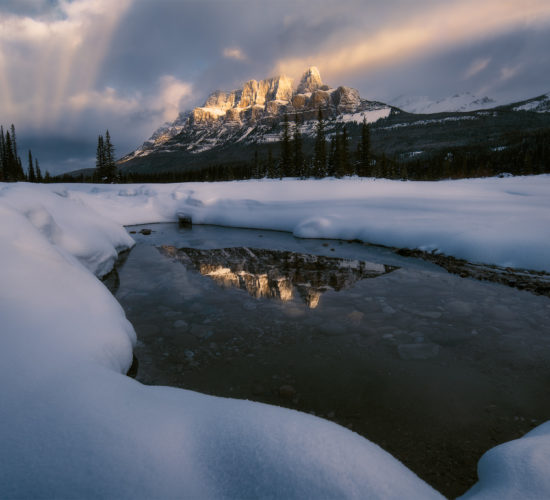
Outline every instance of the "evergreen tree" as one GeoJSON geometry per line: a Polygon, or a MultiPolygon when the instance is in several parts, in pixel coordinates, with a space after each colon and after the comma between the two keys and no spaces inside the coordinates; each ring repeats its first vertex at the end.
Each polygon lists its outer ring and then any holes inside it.
{"type": "Polygon", "coordinates": [[[298,177],[305,178],[304,163],[304,157],[302,149],[302,138],[300,128],[300,124],[298,115],[296,113],[295,118],[295,124],[293,136],[293,158],[294,174],[298,177]]]}
{"type": "Polygon", "coordinates": [[[340,141],[341,154],[340,152],[341,169],[344,175],[351,175],[354,173],[351,165],[349,151],[349,138],[346,127],[344,124],[340,141]]]}
{"type": "Polygon", "coordinates": [[[114,147],[111,142],[109,131],[107,130],[105,135],[104,144],[105,168],[105,176],[107,182],[113,182],[116,178],[116,165],[114,155],[114,147]]]}
{"type": "Polygon", "coordinates": [[[370,132],[370,127],[365,118],[364,118],[361,131],[361,140],[359,150],[358,175],[363,176],[367,176],[371,175],[371,168],[370,163],[371,159],[370,132]]]}
{"type": "Polygon", "coordinates": [[[16,137],[14,124],[11,124],[10,131],[11,129],[11,137],[13,152],[14,157],[17,159],[18,157],[17,152],[16,137]]]}
{"type": "Polygon", "coordinates": [[[45,183],[50,183],[51,181],[51,176],[48,170],[46,170],[44,180],[45,183]]]}
{"type": "Polygon", "coordinates": [[[5,146],[4,133],[3,126],[0,126],[0,181],[4,181],[5,179],[5,160],[6,162],[5,153],[6,155],[5,146]]]}
{"type": "Polygon", "coordinates": [[[264,166],[262,162],[260,162],[259,157],[258,151],[259,150],[255,149],[254,154],[254,162],[252,170],[252,177],[257,179],[261,179],[262,178],[266,175],[264,166]]]}
{"type": "Polygon", "coordinates": [[[105,152],[104,139],[102,135],[99,135],[97,144],[96,153],[96,174],[99,182],[103,182],[106,178],[106,156],[105,152]]]}
{"type": "Polygon", "coordinates": [[[33,160],[31,150],[29,150],[28,153],[28,159],[29,163],[28,170],[28,181],[32,183],[36,182],[36,178],[33,164],[33,160]]]}
{"type": "Polygon", "coordinates": [[[280,173],[281,178],[286,177],[292,176],[293,172],[292,163],[292,154],[290,130],[288,115],[285,113],[283,121],[283,124],[281,140],[281,150],[280,173]]]}
{"type": "Polygon", "coordinates": [[[13,182],[18,180],[18,169],[17,160],[15,156],[14,157],[13,144],[9,132],[6,132],[4,144],[5,151],[4,156],[4,180],[9,182],[13,182]]]}
{"type": "Polygon", "coordinates": [[[43,182],[42,174],[40,169],[38,159],[35,158],[35,170],[36,182],[41,183],[43,182]]]}
{"type": "Polygon", "coordinates": [[[271,147],[268,148],[267,169],[267,174],[268,178],[276,178],[277,174],[276,170],[275,163],[273,160],[272,151],[271,147]]]}
{"type": "Polygon", "coordinates": [[[336,176],[336,166],[338,162],[338,157],[339,153],[337,149],[337,138],[338,134],[331,135],[329,153],[328,155],[327,174],[330,178],[336,176]]]}
{"type": "Polygon", "coordinates": [[[18,156],[17,159],[16,164],[17,168],[16,173],[16,178],[18,181],[22,181],[26,180],[26,177],[22,164],[21,160],[18,156]]]}
{"type": "Polygon", "coordinates": [[[313,171],[314,169],[313,175],[318,178],[325,177],[327,173],[327,163],[326,146],[325,127],[321,108],[319,108],[318,115],[318,119],[316,127],[316,137],[314,154],[313,171]]]}

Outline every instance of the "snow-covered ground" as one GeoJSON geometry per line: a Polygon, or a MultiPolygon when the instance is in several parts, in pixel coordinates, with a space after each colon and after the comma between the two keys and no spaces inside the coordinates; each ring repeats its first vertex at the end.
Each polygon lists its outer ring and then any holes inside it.
{"type": "MultiPolygon", "coordinates": [[[[440,498],[439,494],[383,450],[353,432],[313,416],[252,402],[218,398],[174,388],[145,386],[123,375],[131,362],[135,334],[119,304],[96,277],[109,271],[119,251],[134,244],[121,225],[174,220],[178,212],[190,214],[195,222],[283,230],[305,237],[357,238],[379,244],[434,249],[470,260],[549,271],[550,175],[531,177],[423,183],[376,180],[268,181],[158,185],[59,185],[0,184],[0,498],[81,498],[272,497],[440,498]]],[[[468,493],[467,498],[550,498],[550,421],[531,431],[526,437],[491,449],[480,461],[480,482],[468,493]]]]}

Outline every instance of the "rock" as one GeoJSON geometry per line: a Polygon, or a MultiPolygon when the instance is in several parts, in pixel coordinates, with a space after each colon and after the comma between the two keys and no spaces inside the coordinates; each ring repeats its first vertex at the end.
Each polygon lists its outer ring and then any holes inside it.
{"type": "Polygon", "coordinates": [[[292,106],[297,110],[299,110],[303,108],[307,105],[308,101],[308,97],[306,95],[302,94],[297,94],[293,97],[292,102],[292,106]]]}
{"type": "Polygon", "coordinates": [[[152,230],[147,228],[145,228],[140,230],[140,234],[146,235],[150,235],[152,232],[152,230]]]}
{"type": "Polygon", "coordinates": [[[152,324],[141,324],[137,329],[139,335],[142,336],[155,336],[159,334],[160,334],[160,329],[158,325],[152,324]]]}
{"type": "Polygon", "coordinates": [[[453,314],[465,316],[471,315],[472,311],[472,306],[466,302],[455,300],[457,301],[452,301],[446,304],[445,305],[445,309],[449,312],[453,314]]]}
{"type": "Polygon", "coordinates": [[[413,344],[402,344],[398,346],[398,353],[401,359],[408,360],[424,360],[436,357],[438,356],[440,348],[437,344],[429,343],[417,343],[413,344]]]}
{"type": "Polygon", "coordinates": [[[177,215],[178,219],[178,223],[180,227],[192,227],[192,219],[191,215],[183,213],[178,213],[177,215]]]}
{"type": "Polygon", "coordinates": [[[320,325],[319,331],[322,335],[329,336],[336,336],[343,335],[347,332],[345,326],[341,324],[334,321],[324,324],[320,325]]]}
{"type": "Polygon", "coordinates": [[[180,319],[178,320],[176,320],[173,324],[174,328],[184,330],[188,329],[189,324],[185,321],[180,319]]]}
{"type": "Polygon", "coordinates": [[[311,66],[313,67],[308,68],[302,76],[299,84],[297,90],[297,94],[311,93],[315,91],[320,88],[323,84],[319,71],[316,66],[311,66]]]}
{"type": "Polygon", "coordinates": [[[352,113],[356,111],[359,107],[361,103],[361,99],[358,91],[355,89],[349,87],[339,86],[332,96],[335,105],[340,113],[352,113]]]}
{"type": "Polygon", "coordinates": [[[331,101],[331,95],[329,91],[316,90],[312,95],[309,102],[310,106],[315,108],[324,107],[328,107],[331,101]]]}
{"type": "Polygon", "coordinates": [[[280,396],[285,399],[289,399],[290,400],[294,398],[296,394],[296,392],[295,388],[291,385],[286,384],[279,387],[278,391],[279,395],[280,396]]]}
{"type": "Polygon", "coordinates": [[[265,393],[265,388],[259,383],[254,383],[251,389],[251,393],[254,395],[260,395],[264,393],[265,393]]]}
{"type": "Polygon", "coordinates": [[[134,353],[133,356],[132,363],[127,373],[126,374],[127,376],[135,379],[137,375],[139,365],[138,358],[137,358],[134,353]]]}
{"type": "Polygon", "coordinates": [[[359,325],[364,317],[364,313],[356,310],[355,310],[350,313],[347,316],[351,323],[355,325],[359,325]]]}
{"type": "Polygon", "coordinates": [[[213,335],[213,331],[209,327],[202,325],[196,324],[192,324],[190,333],[196,337],[203,339],[207,339],[213,335]]]}

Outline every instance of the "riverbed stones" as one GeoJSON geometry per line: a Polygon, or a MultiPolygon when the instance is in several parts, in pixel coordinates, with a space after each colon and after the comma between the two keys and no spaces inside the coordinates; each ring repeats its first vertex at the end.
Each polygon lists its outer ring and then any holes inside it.
{"type": "Polygon", "coordinates": [[[414,343],[412,344],[404,344],[398,345],[398,353],[401,359],[406,360],[425,360],[437,357],[440,349],[439,345],[431,343],[414,343]]]}
{"type": "Polygon", "coordinates": [[[292,385],[286,384],[281,386],[280,386],[278,390],[279,396],[283,397],[282,398],[290,400],[294,398],[296,394],[296,390],[292,385]]]}
{"type": "Polygon", "coordinates": [[[192,226],[192,219],[191,215],[183,213],[178,213],[177,215],[178,219],[178,223],[180,227],[185,228],[191,228],[192,226]]]}
{"type": "Polygon", "coordinates": [[[175,329],[182,330],[187,330],[189,326],[187,322],[181,319],[177,319],[173,324],[173,326],[175,329]]]}

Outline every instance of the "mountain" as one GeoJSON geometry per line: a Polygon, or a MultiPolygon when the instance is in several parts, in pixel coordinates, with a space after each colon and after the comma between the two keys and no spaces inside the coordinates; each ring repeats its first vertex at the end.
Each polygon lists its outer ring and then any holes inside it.
{"type": "Polygon", "coordinates": [[[550,113],[550,92],[537,97],[520,102],[515,104],[513,108],[514,111],[527,111],[539,113],[550,113]]]}
{"type": "Polygon", "coordinates": [[[303,152],[308,159],[313,153],[319,109],[323,114],[327,141],[346,128],[350,152],[354,152],[360,140],[363,119],[370,123],[371,145],[374,154],[405,161],[444,155],[451,150],[472,151],[506,149],[513,142],[520,144],[523,139],[517,135],[531,134],[550,129],[550,94],[506,105],[498,105],[494,100],[465,93],[434,102],[426,98],[401,97],[388,104],[362,98],[357,90],[346,86],[330,87],[324,83],[317,68],[309,67],[295,86],[291,79],[283,75],[258,81],[250,80],[237,90],[213,92],[201,106],[181,113],[175,121],[163,125],[138,149],[119,160],[119,168],[122,174],[164,174],[169,172],[196,171],[211,167],[220,168],[250,165],[256,160],[265,164],[271,155],[276,160],[280,153],[280,142],[285,114],[290,119],[292,129],[298,124],[303,140],[303,152]]]}
{"type": "Polygon", "coordinates": [[[180,114],[173,123],[162,125],[139,149],[119,160],[119,165],[124,169],[150,163],[151,157],[145,163],[143,159],[151,155],[164,166],[167,154],[182,159],[217,150],[231,144],[246,145],[264,145],[279,141],[281,121],[286,113],[292,121],[298,118],[302,132],[307,137],[312,137],[320,108],[324,118],[334,123],[362,123],[365,118],[370,124],[400,111],[381,102],[364,100],[356,89],[344,86],[332,88],[323,83],[317,67],[311,67],[306,70],[295,90],[292,79],[283,75],[259,81],[251,80],[245,83],[242,88],[228,92],[219,90],[212,93],[202,106],[180,114]]]}
{"type": "Polygon", "coordinates": [[[488,97],[478,97],[468,92],[464,93],[456,94],[450,97],[434,101],[425,96],[401,96],[391,101],[392,105],[410,113],[421,114],[426,114],[446,112],[466,112],[497,107],[498,102],[488,97]]]}

